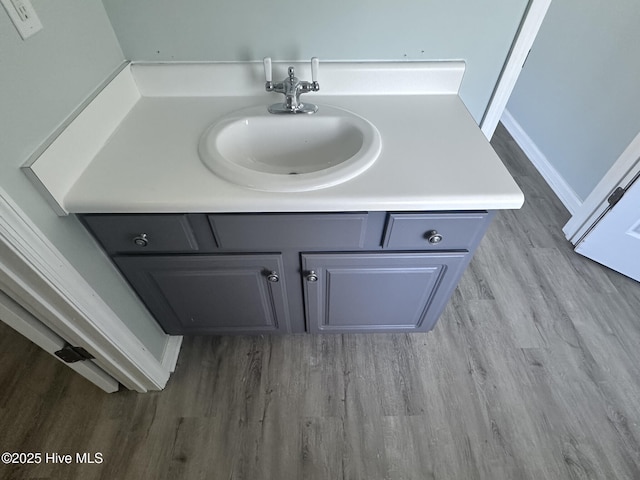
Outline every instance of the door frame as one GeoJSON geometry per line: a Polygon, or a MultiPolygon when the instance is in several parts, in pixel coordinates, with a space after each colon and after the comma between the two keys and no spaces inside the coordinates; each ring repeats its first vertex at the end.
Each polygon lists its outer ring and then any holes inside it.
{"type": "Polygon", "coordinates": [[[0,186],[0,289],[41,323],[67,342],[84,348],[95,357],[94,363],[100,368],[127,388],[140,392],[163,389],[175,367],[181,343],[182,337],[168,335],[161,361],[153,356],[142,343],[93,289],[20,208],[4,189],[0,186]]]}
{"type": "Polygon", "coordinates": [[[487,139],[491,139],[500,120],[526,60],[541,26],[552,0],[530,0],[526,8],[495,88],[493,92],[486,110],[480,123],[480,127],[487,139]]]}
{"type": "Polygon", "coordinates": [[[613,191],[618,187],[627,187],[640,170],[640,131],[600,181],[587,198],[575,212],[563,228],[564,235],[573,245],[577,245],[607,211],[610,206],[607,200],[613,191]]]}

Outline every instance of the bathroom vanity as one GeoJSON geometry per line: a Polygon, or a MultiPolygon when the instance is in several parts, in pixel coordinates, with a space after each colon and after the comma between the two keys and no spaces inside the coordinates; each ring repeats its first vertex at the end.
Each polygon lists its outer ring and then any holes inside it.
{"type": "MultiPolygon", "coordinates": [[[[246,126],[265,122],[264,132],[258,127],[257,156],[288,141],[285,135],[270,143],[268,139],[287,128],[271,120],[266,109],[276,98],[264,91],[260,63],[230,64],[127,65],[26,171],[60,215],[78,214],[167,334],[418,332],[433,328],[497,210],[521,207],[524,197],[457,96],[464,69],[462,62],[339,63],[323,65],[320,75],[321,92],[307,94],[319,106],[317,119],[325,115],[335,127],[319,151],[353,147],[352,138],[343,135],[346,128],[359,128],[360,120],[332,120],[342,115],[364,120],[379,134],[379,142],[371,141],[367,152],[375,151],[376,158],[342,178],[341,169],[350,161],[306,171],[289,151],[289,163],[243,176],[243,169],[254,169],[250,162],[228,178],[218,174],[203,158],[203,142],[210,153],[218,150],[220,138],[203,140],[229,119],[243,135],[228,135],[224,141],[234,143],[226,155],[245,155],[246,126]],[[246,179],[272,175],[264,188],[246,179]],[[324,169],[331,172],[331,184],[323,184],[324,169]]],[[[306,147],[300,137],[323,126],[309,122],[310,128],[297,129],[295,142],[306,147]]],[[[276,65],[274,76],[283,75],[288,64],[276,65]]],[[[278,163],[277,149],[267,153],[278,163]]],[[[322,164],[322,154],[315,153],[315,162],[322,164]]],[[[368,142],[365,134],[355,148],[368,142]]],[[[294,64],[304,76],[304,64],[294,64]]]]}
{"type": "Polygon", "coordinates": [[[434,325],[489,224],[491,215],[486,212],[443,212],[421,213],[389,212],[349,212],[345,213],[233,214],[83,215],[83,220],[167,333],[176,334],[285,333],[293,332],[332,333],[385,331],[406,332],[430,330],[434,325]]]}

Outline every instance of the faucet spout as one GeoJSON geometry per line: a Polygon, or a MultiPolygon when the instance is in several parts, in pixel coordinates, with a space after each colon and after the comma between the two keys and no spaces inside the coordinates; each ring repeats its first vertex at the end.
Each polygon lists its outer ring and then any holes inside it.
{"type": "MultiPolygon", "coordinates": [[[[273,83],[270,79],[270,71],[266,75],[267,79],[265,86],[266,90],[270,92],[282,93],[285,97],[284,103],[277,103],[268,107],[269,112],[276,114],[291,113],[295,114],[300,113],[305,113],[310,114],[315,113],[318,109],[317,105],[303,103],[299,100],[301,94],[319,90],[319,84],[315,79],[317,72],[317,59],[312,59],[313,73],[314,80],[311,82],[299,80],[295,75],[295,70],[293,66],[288,67],[288,77],[281,82],[273,83]]],[[[266,73],[268,64],[270,68],[270,59],[265,59],[265,71],[266,73]]]]}

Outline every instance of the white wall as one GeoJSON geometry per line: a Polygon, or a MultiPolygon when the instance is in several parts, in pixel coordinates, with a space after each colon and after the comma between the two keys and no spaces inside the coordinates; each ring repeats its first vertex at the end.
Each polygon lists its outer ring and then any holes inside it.
{"type": "Polygon", "coordinates": [[[256,60],[269,56],[281,60],[301,60],[316,56],[323,60],[463,59],[468,63],[461,90],[461,97],[476,120],[480,123],[529,0],[395,0],[325,0],[316,2],[247,0],[184,0],[172,2],[149,0],[103,0],[112,23],[127,59],[141,61],[170,60],[211,61],[256,60]]]}
{"type": "Polygon", "coordinates": [[[4,9],[0,8],[0,184],[62,253],[84,277],[157,358],[161,358],[166,337],[138,300],[118,275],[110,262],[74,217],[59,218],[19,169],[29,157],[74,110],[123,62],[124,57],[100,0],[59,0],[55,1],[33,0],[33,4],[44,26],[43,30],[23,42],[4,9]]]}
{"type": "Polygon", "coordinates": [[[507,110],[535,144],[561,178],[582,200],[586,198],[623,151],[640,130],[640,5],[637,0],[617,0],[611,3],[600,0],[553,0],[541,29],[507,106],[507,110]]]}

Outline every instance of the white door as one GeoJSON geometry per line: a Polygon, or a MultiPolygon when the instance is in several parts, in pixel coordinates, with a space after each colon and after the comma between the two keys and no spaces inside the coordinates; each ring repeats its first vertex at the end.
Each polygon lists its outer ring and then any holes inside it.
{"type": "Polygon", "coordinates": [[[576,247],[575,251],[640,282],[640,179],[636,179],[627,189],[622,198],[600,220],[576,247]]]}
{"type": "MultiPolygon", "coordinates": [[[[45,326],[12,299],[0,290],[0,320],[39,346],[57,360],[63,361],[53,353],[63,348],[66,342],[51,330],[45,326]]],[[[78,362],[65,364],[92,383],[108,393],[118,391],[118,382],[91,361],[82,361],[78,362]]]]}

